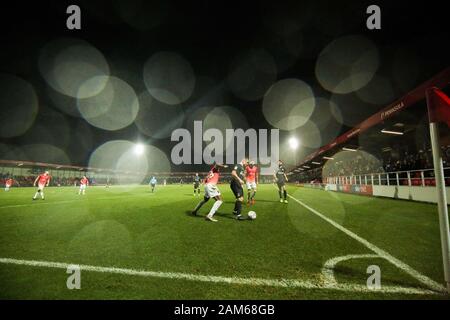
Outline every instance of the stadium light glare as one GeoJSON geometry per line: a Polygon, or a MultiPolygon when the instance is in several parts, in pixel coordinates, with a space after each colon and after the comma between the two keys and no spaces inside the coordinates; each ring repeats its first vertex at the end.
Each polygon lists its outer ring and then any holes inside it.
{"type": "Polygon", "coordinates": [[[311,167],[304,165],[303,168],[310,169],[311,167]]]}
{"type": "Polygon", "coordinates": [[[343,147],[342,150],[345,151],[355,152],[358,150],[356,149],[345,147],[343,147]]]}
{"type": "Polygon", "coordinates": [[[314,164],[319,165],[322,163],[314,161],[310,163],[314,164]]]}
{"type": "Polygon", "coordinates": [[[145,148],[143,144],[138,143],[138,145],[137,143],[134,149],[135,154],[138,155],[142,155],[144,152],[145,148]]]}
{"type": "Polygon", "coordinates": [[[335,160],[333,159],[335,158],[331,157],[324,156],[323,159],[328,160],[335,160]]]}
{"type": "Polygon", "coordinates": [[[382,128],[381,133],[395,135],[403,135],[404,133],[399,131],[389,130],[383,129],[382,128]]]}
{"type": "Polygon", "coordinates": [[[292,150],[296,150],[299,146],[299,140],[297,138],[293,137],[292,137],[288,140],[289,146],[292,150]]]}

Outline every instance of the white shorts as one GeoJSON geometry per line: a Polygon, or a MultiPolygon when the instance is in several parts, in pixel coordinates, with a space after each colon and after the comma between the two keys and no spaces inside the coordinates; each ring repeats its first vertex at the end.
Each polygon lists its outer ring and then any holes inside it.
{"type": "Polygon", "coordinates": [[[46,184],[38,184],[38,188],[39,190],[43,190],[45,188],[46,184]]]}
{"type": "Polygon", "coordinates": [[[12,186],[10,184],[6,184],[5,186],[6,188],[10,188],[12,186]]]}
{"type": "Polygon", "coordinates": [[[80,190],[85,190],[86,189],[86,185],[85,184],[81,184],[80,186],[80,190]]]}
{"type": "Polygon", "coordinates": [[[247,188],[248,190],[252,189],[256,190],[257,186],[256,182],[246,182],[247,188]]]}
{"type": "Polygon", "coordinates": [[[204,188],[205,193],[205,197],[209,198],[213,198],[217,196],[221,195],[220,191],[217,186],[217,185],[210,184],[206,184],[204,188]]]}

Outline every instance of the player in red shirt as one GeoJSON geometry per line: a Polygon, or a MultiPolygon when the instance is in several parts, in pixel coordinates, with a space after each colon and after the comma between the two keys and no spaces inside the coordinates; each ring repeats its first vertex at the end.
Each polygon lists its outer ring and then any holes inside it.
{"type": "Polygon", "coordinates": [[[205,203],[209,201],[210,198],[214,198],[215,202],[208,215],[204,218],[209,221],[216,222],[218,221],[213,217],[216,212],[223,202],[221,194],[217,186],[220,176],[220,171],[219,171],[221,167],[226,168],[226,165],[214,164],[207,176],[205,180],[205,185],[204,189],[205,191],[204,200],[200,201],[192,212],[193,215],[196,215],[198,211],[205,203]]]}
{"type": "Polygon", "coordinates": [[[51,177],[50,176],[48,171],[45,171],[45,173],[39,175],[35,180],[33,186],[37,186],[35,185],[38,184],[38,189],[33,198],[33,200],[36,200],[37,196],[40,195],[43,201],[44,199],[44,193],[43,191],[45,187],[49,185],[51,177]]]}
{"type": "Polygon", "coordinates": [[[83,176],[80,180],[80,185],[79,194],[78,192],[79,196],[81,194],[85,195],[85,191],[88,185],[89,185],[89,181],[86,176],[83,176]]]}
{"type": "Polygon", "coordinates": [[[12,178],[7,178],[5,182],[5,190],[6,192],[9,191],[10,187],[13,185],[14,181],[12,178]]]}
{"type": "Polygon", "coordinates": [[[247,188],[247,193],[248,199],[247,204],[253,204],[255,203],[255,199],[254,199],[256,194],[258,181],[258,167],[256,166],[254,161],[250,161],[249,165],[245,169],[245,177],[247,188]]]}

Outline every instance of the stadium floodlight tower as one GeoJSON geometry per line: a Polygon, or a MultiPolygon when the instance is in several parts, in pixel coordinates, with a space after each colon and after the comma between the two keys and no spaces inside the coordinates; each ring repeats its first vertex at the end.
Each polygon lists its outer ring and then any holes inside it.
{"type": "Polygon", "coordinates": [[[143,144],[141,143],[137,143],[134,148],[134,151],[136,155],[142,155],[144,152],[145,148],[143,144]]]}

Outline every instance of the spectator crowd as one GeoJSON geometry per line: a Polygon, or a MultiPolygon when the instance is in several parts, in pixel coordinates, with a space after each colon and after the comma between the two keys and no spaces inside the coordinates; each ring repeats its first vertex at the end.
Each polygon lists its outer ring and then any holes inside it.
{"type": "MultiPolygon", "coordinates": [[[[363,151],[353,152],[347,152],[342,158],[338,155],[332,160],[327,161],[323,166],[302,171],[294,176],[295,180],[301,182],[322,181],[325,177],[355,176],[369,174],[411,171],[424,170],[433,168],[433,161],[431,148],[427,146],[413,153],[406,150],[398,149],[393,152],[386,152],[375,156],[371,153],[367,153],[363,151]]],[[[450,166],[450,146],[443,146],[442,150],[443,164],[445,168],[450,166]]],[[[432,177],[434,172],[428,171],[427,176],[432,177]]],[[[413,173],[416,175],[421,173],[413,173]]]]}

